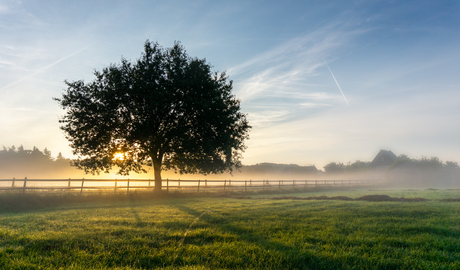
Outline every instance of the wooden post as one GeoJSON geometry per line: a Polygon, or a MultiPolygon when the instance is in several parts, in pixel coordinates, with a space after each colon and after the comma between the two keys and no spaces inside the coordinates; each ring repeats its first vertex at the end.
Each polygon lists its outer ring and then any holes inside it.
{"type": "Polygon", "coordinates": [[[245,180],[245,192],[247,192],[247,180],[245,180]]]}
{"type": "Polygon", "coordinates": [[[127,181],[127,194],[129,194],[130,182],[129,178],[127,181]]]}
{"type": "Polygon", "coordinates": [[[69,178],[68,185],[69,189],[71,185],[71,179],[69,178]]]}
{"type": "Polygon", "coordinates": [[[226,184],[227,180],[224,180],[224,193],[226,189],[226,184]]]}
{"type": "Polygon", "coordinates": [[[252,179],[250,179],[250,186],[252,186],[252,179]]]}
{"type": "Polygon", "coordinates": [[[15,178],[13,178],[12,182],[12,186],[11,186],[13,189],[15,182],[15,178]]]}
{"type": "Polygon", "coordinates": [[[169,193],[169,178],[167,178],[167,193],[169,193]]]}
{"type": "Polygon", "coordinates": [[[82,194],[84,183],[84,178],[82,179],[81,188],[81,192],[80,193],[82,194]]]}
{"type": "Polygon", "coordinates": [[[23,193],[25,193],[26,185],[27,181],[27,177],[25,177],[24,182],[23,189],[23,193]]]}
{"type": "Polygon", "coordinates": [[[200,185],[201,180],[199,178],[198,183],[197,193],[199,193],[200,185]]]}

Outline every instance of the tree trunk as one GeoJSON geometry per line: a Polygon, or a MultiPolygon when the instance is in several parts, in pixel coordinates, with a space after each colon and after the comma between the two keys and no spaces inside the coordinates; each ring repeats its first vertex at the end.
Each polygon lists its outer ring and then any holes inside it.
{"type": "Polygon", "coordinates": [[[162,190],[162,186],[161,169],[161,163],[157,162],[155,162],[153,166],[154,168],[155,186],[154,192],[161,192],[162,190]]]}

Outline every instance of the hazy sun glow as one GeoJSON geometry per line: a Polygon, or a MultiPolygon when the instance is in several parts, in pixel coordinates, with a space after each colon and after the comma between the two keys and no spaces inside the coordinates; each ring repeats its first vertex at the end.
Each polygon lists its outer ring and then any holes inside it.
{"type": "Polygon", "coordinates": [[[114,160],[124,160],[124,153],[117,152],[119,153],[115,153],[113,159],[114,160]]]}

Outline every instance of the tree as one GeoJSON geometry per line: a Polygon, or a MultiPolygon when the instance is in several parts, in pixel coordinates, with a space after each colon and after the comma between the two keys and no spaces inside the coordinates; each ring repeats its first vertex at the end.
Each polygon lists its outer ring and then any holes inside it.
{"type": "Polygon", "coordinates": [[[366,171],[369,167],[369,162],[365,162],[358,160],[356,162],[352,163],[350,162],[345,166],[344,171],[349,172],[353,172],[353,173],[366,171]]]}
{"type": "Polygon", "coordinates": [[[326,173],[343,173],[345,168],[345,165],[342,163],[335,162],[331,162],[324,166],[324,168],[326,173]]]}
{"type": "Polygon", "coordinates": [[[159,44],[146,41],[142,55],[135,63],[122,58],[121,63],[117,65],[113,64],[101,71],[94,71],[95,79],[86,85],[83,81],[66,82],[68,87],[61,99],[55,98],[66,112],[60,121],[74,154],[79,158],[72,164],[88,173],[108,172],[115,164],[119,169],[117,173],[128,176],[130,171],[145,172],[144,165],[153,166],[155,178],[155,190],[161,190],[161,170],[172,169],[181,173],[222,173],[240,165],[241,153],[245,150],[244,140],[248,138],[250,127],[245,115],[240,112],[240,101],[231,93],[232,82],[225,73],[213,72],[206,60],[189,57],[180,43],[176,42],[172,48],[161,48],[159,44]]]}
{"type": "Polygon", "coordinates": [[[458,168],[459,166],[457,162],[451,161],[446,161],[444,165],[445,168],[458,168]]]}

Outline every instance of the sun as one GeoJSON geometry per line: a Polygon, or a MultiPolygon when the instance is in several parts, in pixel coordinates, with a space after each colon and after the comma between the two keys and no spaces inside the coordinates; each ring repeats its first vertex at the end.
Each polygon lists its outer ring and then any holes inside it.
{"type": "Polygon", "coordinates": [[[113,159],[114,160],[124,160],[124,155],[125,157],[124,153],[117,152],[119,153],[115,153],[113,159]]]}

